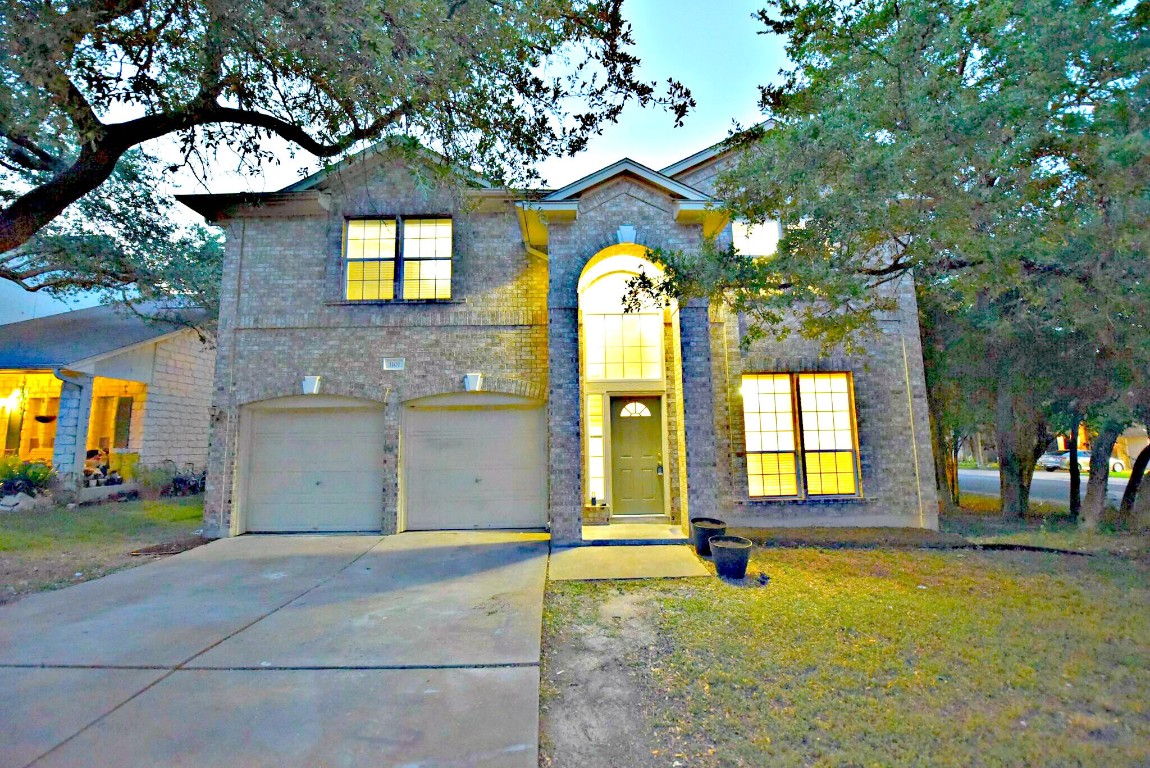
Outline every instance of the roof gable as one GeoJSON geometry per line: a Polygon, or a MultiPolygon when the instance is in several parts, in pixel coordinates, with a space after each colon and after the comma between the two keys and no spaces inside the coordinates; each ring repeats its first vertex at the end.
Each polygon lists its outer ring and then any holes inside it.
{"type": "Polygon", "coordinates": [[[700,202],[710,202],[715,199],[705,193],[647,167],[629,158],[625,158],[617,162],[584,177],[547,195],[543,200],[549,202],[555,202],[574,199],[593,187],[599,186],[621,176],[628,176],[639,179],[665,192],[675,199],[700,202]]]}
{"type": "Polygon", "coordinates": [[[482,188],[489,189],[493,186],[490,181],[471,169],[463,167],[451,161],[445,156],[414,142],[392,137],[383,139],[350,156],[299,181],[278,190],[279,194],[308,191],[323,188],[328,180],[351,171],[359,173],[365,172],[394,153],[407,152],[428,164],[453,171],[462,178],[482,188]]]}

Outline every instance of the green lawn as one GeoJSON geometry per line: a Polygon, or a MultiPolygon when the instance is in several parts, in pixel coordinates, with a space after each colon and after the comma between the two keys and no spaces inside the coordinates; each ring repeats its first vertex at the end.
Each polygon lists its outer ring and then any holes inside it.
{"type": "Polygon", "coordinates": [[[650,753],[672,757],[685,766],[1150,765],[1150,562],[1139,557],[1104,554],[1093,557],[963,550],[828,549],[755,549],[751,570],[771,577],[767,587],[732,586],[717,580],[551,583],[545,612],[544,711],[557,720],[564,717],[556,691],[578,691],[577,680],[547,662],[557,648],[595,624],[610,624],[595,608],[623,596],[652,606],[646,615],[657,642],[632,645],[622,661],[645,698],[639,714],[653,742],[650,753]]]}
{"type": "Polygon", "coordinates": [[[70,510],[57,506],[50,511],[0,515],[0,603],[30,592],[58,587],[98,577],[117,569],[147,562],[150,558],[129,555],[132,550],[191,537],[202,524],[202,496],[146,501],[142,500],[86,506],[70,510]]]}

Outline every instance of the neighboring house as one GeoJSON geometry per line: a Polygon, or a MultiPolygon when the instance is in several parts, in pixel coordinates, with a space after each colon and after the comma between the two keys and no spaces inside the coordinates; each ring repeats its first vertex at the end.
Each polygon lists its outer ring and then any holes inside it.
{"type": "Polygon", "coordinates": [[[608,503],[614,522],[672,521],[685,527],[687,516],[718,516],[744,526],[840,525],[937,527],[937,512],[916,304],[909,279],[892,288],[900,308],[885,318],[865,357],[821,356],[817,344],[793,336],[740,348],[741,318],[701,301],[624,313],[622,299],[628,278],[652,266],[647,248],[697,249],[706,237],[744,239],[742,250],[769,256],[779,230],[731,226],[711,192],[716,171],[730,159],[719,149],[706,150],[658,172],[626,159],[533,200],[477,181],[453,185],[403,155],[381,146],[276,193],[182,196],[181,201],[227,230],[227,254],[223,278],[205,531],[222,536],[258,531],[404,530],[549,527],[556,544],[578,543],[591,500],[608,503]]]}
{"type": "Polygon", "coordinates": [[[82,475],[88,451],[100,450],[109,455],[112,468],[122,467],[130,475],[132,465],[156,466],[170,461],[181,471],[191,466],[203,469],[207,461],[209,412],[216,351],[202,341],[197,331],[182,325],[148,321],[117,306],[100,306],[0,326],[0,419],[4,453],[54,465],[63,484],[74,484],[82,475]]]}

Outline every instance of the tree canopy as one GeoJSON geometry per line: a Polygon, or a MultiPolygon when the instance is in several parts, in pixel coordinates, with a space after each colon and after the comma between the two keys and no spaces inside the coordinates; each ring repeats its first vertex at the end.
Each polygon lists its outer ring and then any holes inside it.
{"type": "MultiPolygon", "coordinates": [[[[369,0],[248,1],[110,0],[80,4],[34,0],[0,0],[0,254],[6,254],[0,275],[27,285],[63,286],[43,280],[45,263],[70,263],[80,270],[74,286],[119,284],[127,275],[121,268],[139,261],[107,250],[109,232],[88,226],[84,234],[105,236],[102,243],[81,243],[74,225],[51,226],[71,204],[77,219],[108,220],[102,201],[85,198],[107,182],[112,196],[144,194],[127,187],[142,171],[142,159],[124,162],[128,153],[146,141],[176,135],[184,157],[174,165],[199,162],[226,144],[251,168],[276,159],[266,142],[273,135],[321,158],[339,157],[362,143],[393,134],[414,138],[498,180],[525,180],[531,162],[554,152],[576,152],[629,102],[664,105],[679,122],[693,105],[688,89],[669,78],[664,89],[638,78],[630,28],[621,14],[622,0],[404,0],[394,3],[369,0]],[[70,249],[59,248],[67,234],[70,249]]],[[[140,249],[155,232],[152,203],[139,232],[121,232],[140,249]]],[[[65,281],[67,269],[55,272],[54,280],[65,281]]]]}
{"type": "MultiPolygon", "coordinates": [[[[1022,486],[1028,486],[1027,456],[1047,439],[1042,408],[1055,394],[1054,376],[1034,376],[1034,366],[1022,363],[1042,350],[1075,348],[1080,357],[1056,359],[1110,373],[1136,369],[1150,339],[1145,323],[1150,291],[1145,275],[1150,239],[1150,3],[1105,0],[777,0],[758,14],[767,31],[785,35],[792,67],[778,84],[761,87],[765,122],[730,138],[738,159],[717,185],[733,216],[753,222],[779,220],[785,229],[776,256],[749,260],[731,248],[659,255],[668,269],[663,283],[644,288],[683,296],[706,295],[746,314],[749,336],[793,332],[795,311],[800,332],[834,346],[853,347],[894,304],[885,284],[912,276],[933,298],[926,321],[961,322],[962,328],[934,329],[946,348],[974,346],[988,353],[962,374],[993,391],[995,420],[1014,419],[1016,449],[1022,486]]],[[[1131,380],[1116,376],[1079,376],[1081,404],[1103,405],[1099,382],[1131,380]]]]}

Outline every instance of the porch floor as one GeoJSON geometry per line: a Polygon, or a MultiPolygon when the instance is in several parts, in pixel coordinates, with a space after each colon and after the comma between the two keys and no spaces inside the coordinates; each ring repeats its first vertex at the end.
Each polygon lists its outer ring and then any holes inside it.
{"type": "Polygon", "coordinates": [[[664,519],[658,522],[613,522],[607,525],[583,525],[582,536],[584,545],[637,544],[671,544],[684,543],[689,539],[680,526],[664,519]]]}
{"type": "Polygon", "coordinates": [[[636,546],[638,545],[610,547],[578,547],[552,551],[548,568],[548,580],[555,581],[706,577],[712,575],[691,548],[679,545],[636,546]]]}

